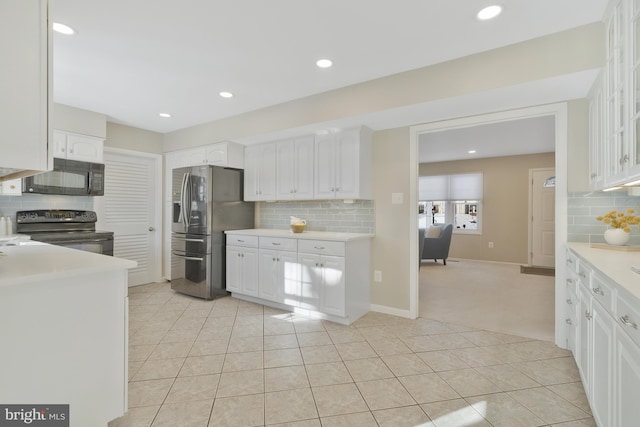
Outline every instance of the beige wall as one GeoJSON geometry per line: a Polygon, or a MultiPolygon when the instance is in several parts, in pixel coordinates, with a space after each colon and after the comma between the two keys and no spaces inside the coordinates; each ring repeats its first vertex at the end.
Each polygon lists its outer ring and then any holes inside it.
{"type": "Polygon", "coordinates": [[[105,147],[109,147],[156,154],[163,154],[163,134],[110,122],[107,123],[105,147]]]}
{"type": "Polygon", "coordinates": [[[482,231],[481,235],[470,235],[454,234],[450,250],[450,257],[526,264],[528,260],[528,225],[529,169],[555,166],[555,153],[537,154],[434,163],[424,163],[420,165],[420,176],[476,172],[483,172],[482,231]],[[487,248],[490,241],[495,243],[493,249],[487,248]]]}
{"type": "Polygon", "coordinates": [[[568,142],[567,153],[569,161],[567,167],[567,186],[569,192],[589,191],[589,132],[588,101],[584,99],[571,101],[568,111],[568,142]]]}
{"type": "Polygon", "coordinates": [[[106,136],[106,117],[105,115],[61,104],[54,104],[52,116],[53,126],[54,129],[98,137],[104,139],[106,136]]]}

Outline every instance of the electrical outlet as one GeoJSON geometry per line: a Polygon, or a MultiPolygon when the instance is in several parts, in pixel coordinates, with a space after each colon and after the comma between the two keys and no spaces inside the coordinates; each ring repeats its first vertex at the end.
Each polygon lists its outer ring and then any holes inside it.
{"type": "Polygon", "coordinates": [[[494,248],[494,242],[490,241],[492,242],[488,242],[488,248],[492,248],[490,249],[494,248]]]}
{"type": "Polygon", "coordinates": [[[375,270],[374,273],[374,281],[377,282],[382,282],[382,272],[378,270],[375,270]]]}

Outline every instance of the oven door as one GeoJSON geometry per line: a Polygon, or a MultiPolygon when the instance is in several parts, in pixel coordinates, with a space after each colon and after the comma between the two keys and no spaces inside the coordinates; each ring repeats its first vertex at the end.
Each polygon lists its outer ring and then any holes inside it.
{"type": "Polygon", "coordinates": [[[58,240],[54,239],[39,240],[46,243],[69,248],[76,249],[103,255],[113,256],[113,239],[106,237],[97,237],[93,238],[63,239],[58,240]]]}

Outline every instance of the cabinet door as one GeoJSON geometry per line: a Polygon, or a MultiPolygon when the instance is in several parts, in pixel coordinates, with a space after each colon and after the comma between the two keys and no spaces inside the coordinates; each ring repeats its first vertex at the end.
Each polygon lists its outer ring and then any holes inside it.
{"type": "Polygon", "coordinates": [[[245,157],[244,161],[245,165],[244,178],[244,201],[255,201],[259,200],[258,177],[260,173],[260,148],[255,146],[245,148],[245,157]]]}
{"type": "Polygon", "coordinates": [[[590,397],[591,374],[590,365],[591,327],[592,322],[591,305],[591,294],[582,286],[579,287],[580,299],[580,306],[578,324],[578,356],[577,363],[580,370],[585,391],[590,397]]]}
{"type": "Polygon", "coordinates": [[[637,397],[640,396],[640,349],[628,338],[624,332],[617,328],[616,333],[616,373],[615,377],[616,389],[615,418],[617,427],[631,426],[637,424],[640,419],[640,408],[637,397]]]}
{"type": "Polygon", "coordinates": [[[276,200],[276,144],[265,144],[261,146],[261,164],[259,182],[260,200],[276,200]]]}
{"type": "Polygon", "coordinates": [[[258,275],[259,267],[258,250],[253,248],[243,248],[241,257],[242,261],[242,293],[246,295],[258,297],[259,295],[259,282],[258,275]]]}
{"type": "Polygon", "coordinates": [[[103,141],[97,138],[80,135],[68,134],[66,146],[67,154],[67,159],[98,163],[103,163],[103,141]]]}
{"type": "Polygon", "coordinates": [[[277,290],[279,278],[278,269],[277,255],[276,251],[260,249],[259,252],[259,290],[258,294],[260,298],[271,301],[277,301],[277,290]]]}
{"type": "Polygon", "coordinates": [[[314,146],[314,161],[315,165],[314,172],[314,199],[330,199],[335,198],[335,179],[336,169],[335,136],[331,134],[329,135],[321,135],[315,137],[314,146]]]}
{"type": "Polygon", "coordinates": [[[589,123],[590,127],[589,134],[589,186],[591,190],[601,190],[604,186],[604,180],[603,167],[605,154],[604,149],[605,130],[604,126],[605,120],[605,107],[603,95],[603,89],[602,74],[597,79],[591,92],[589,98],[589,123]]]}
{"type": "Polygon", "coordinates": [[[341,198],[358,198],[359,194],[359,149],[359,129],[351,129],[342,132],[337,135],[336,150],[336,197],[341,198]]]}
{"type": "Polygon", "coordinates": [[[592,300],[592,318],[591,371],[592,375],[590,387],[592,392],[590,401],[594,417],[598,425],[605,426],[613,425],[612,417],[613,409],[613,381],[614,371],[613,367],[614,335],[614,328],[615,324],[612,318],[597,301],[592,300]]]}
{"type": "Polygon", "coordinates": [[[48,19],[48,0],[2,0],[0,4],[0,15],[5,17],[3,24],[0,28],[0,49],[3,58],[2,67],[2,94],[0,98],[0,126],[3,142],[0,146],[0,169],[45,171],[50,167],[48,157],[48,145],[49,141],[48,117],[51,109],[50,60],[48,49],[50,38],[48,19]]]}
{"type": "Polygon", "coordinates": [[[0,182],[0,194],[5,195],[22,196],[22,183],[21,179],[15,179],[11,180],[0,182]]]}
{"type": "Polygon", "coordinates": [[[321,306],[320,311],[337,316],[345,316],[345,261],[343,257],[326,256],[322,256],[321,260],[322,272],[321,299],[321,306]]]}
{"type": "Polygon", "coordinates": [[[278,276],[280,285],[278,286],[277,301],[294,307],[300,306],[301,295],[300,274],[301,269],[298,260],[297,252],[278,252],[278,276]]]}
{"type": "Polygon", "coordinates": [[[242,274],[241,265],[242,267],[241,256],[242,248],[231,246],[226,246],[226,290],[230,292],[242,292],[242,274]]]}
{"type": "Polygon", "coordinates": [[[301,200],[308,200],[313,199],[314,195],[314,140],[313,136],[309,136],[296,139],[295,148],[295,181],[294,194],[296,199],[301,200]]]}
{"type": "Polygon", "coordinates": [[[53,131],[53,157],[59,158],[63,158],[63,159],[67,157],[67,134],[57,131],[53,131]]]}
{"type": "Polygon", "coordinates": [[[227,143],[217,143],[205,147],[205,154],[206,162],[211,165],[227,166],[227,143]]]}
{"type": "Polygon", "coordinates": [[[190,166],[199,166],[206,163],[206,151],[204,147],[200,147],[192,149],[184,150],[182,154],[182,159],[183,167],[190,166]]]}
{"type": "Polygon", "coordinates": [[[319,310],[321,305],[321,300],[320,289],[322,277],[322,273],[320,263],[320,256],[311,254],[298,253],[298,262],[300,266],[300,307],[304,309],[315,310],[319,310]]]}
{"type": "Polygon", "coordinates": [[[276,163],[277,181],[276,185],[277,193],[277,200],[291,200],[295,199],[295,171],[296,167],[295,162],[295,140],[280,141],[276,143],[276,163]]]}

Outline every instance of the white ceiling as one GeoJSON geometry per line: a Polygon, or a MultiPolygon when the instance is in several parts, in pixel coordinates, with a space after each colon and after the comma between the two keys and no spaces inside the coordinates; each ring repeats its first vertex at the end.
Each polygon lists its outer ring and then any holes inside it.
{"type": "MultiPolygon", "coordinates": [[[[53,19],[77,29],[74,36],[54,35],[54,102],[105,114],[112,121],[163,133],[269,106],[310,95],[542,36],[600,20],[608,0],[502,0],[504,13],[494,21],[480,22],[473,17],[481,7],[493,3],[489,0],[405,0],[387,1],[353,0],[192,0],[180,2],[173,0],[51,0],[53,19]],[[320,57],[332,58],[335,65],[332,69],[320,70],[313,64],[320,57]],[[219,98],[218,91],[232,91],[236,96],[230,99],[219,98]],[[168,119],[159,118],[159,112],[169,112],[174,116],[168,119]]],[[[572,95],[583,98],[594,75],[584,73],[572,84],[559,86],[556,78],[529,87],[530,99],[518,93],[518,99],[508,98],[507,104],[534,105],[540,93],[553,93],[550,98],[572,95]],[[557,92],[541,91],[539,85],[556,84],[557,92]]],[[[352,119],[376,129],[420,122],[402,123],[424,110],[434,109],[432,103],[352,119]]],[[[446,109],[433,115],[446,116],[446,109]]],[[[550,102],[548,97],[537,101],[550,102]]]]}

